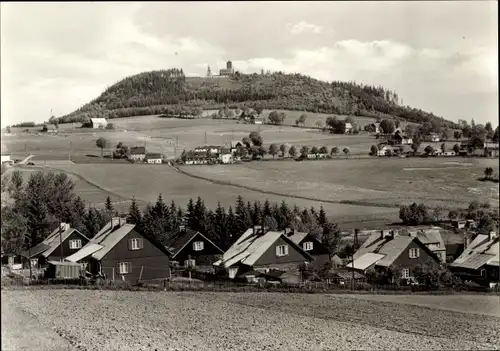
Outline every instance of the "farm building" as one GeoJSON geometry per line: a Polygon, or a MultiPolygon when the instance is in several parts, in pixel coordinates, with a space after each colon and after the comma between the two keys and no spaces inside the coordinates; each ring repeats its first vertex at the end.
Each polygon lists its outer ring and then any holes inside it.
{"type": "Polygon", "coordinates": [[[487,157],[499,157],[499,143],[487,142],[485,142],[484,145],[484,156],[487,157]]]}
{"type": "Polygon", "coordinates": [[[314,154],[310,153],[308,154],[307,155],[307,159],[326,159],[328,156],[328,154],[314,154]]]}
{"type": "Polygon", "coordinates": [[[466,227],[466,221],[464,220],[452,220],[451,222],[452,226],[458,229],[462,229],[466,227]]]}
{"type": "Polygon", "coordinates": [[[446,249],[444,241],[441,234],[442,228],[438,227],[435,227],[427,229],[410,230],[410,236],[419,239],[423,244],[439,258],[441,262],[446,262],[446,249]]]}
{"type": "Polygon", "coordinates": [[[221,258],[224,252],[215,244],[209,239],[201,233],[188,229],[180,230],[167,246],[168,250],[172,253],[172,260],[182,266],[187,267],[189,264],[188,260],[192,260],[191,267],[196,267],[196,269],[204,271],[213,271],[213,263],[214,263],[221,258]]]}
{"type": "Polygon", "coordinates": [[[105,129],[108,123],[106,119],[104,118],[90,118],[92,127],[94,129],[105,129]]]}
{"type": "Polygon", "coordinates": [[[220,150],[220,147],[218,146],[200,146],[193,149],[193,153],[197,155],[202,154],[206,154],[206,155],[210,154],[211,155],[215,155],[219,154],[220,150]]]}
{"type": "Polygon", "coordinates": [[[46,266],[47,261],[60,260],[62,255],[63,258],[71,255],[79,250],[90,240],[76,229],[70,227],[70,225],[66,223],[61,223],[59,227],[54,230],[45,240],[31,248],[31,250],[27,250],[21,255],[24,257],[31,260],[31,266],[34,268],[42,267],[46,266]],[[61,241],[62,243],[62,251],[61,248],[61,241]]]}
{"type": "Polygon", "coordinates": [[[7,162],[11,161],[11,155],[7,155],[3,154],[1,156],[1,164],[5,163],[3,162],[7,162]]]}
{"type": "Polygon", "coordinates": [[[354,254],[354,261],[346,265],[347,268],[356,270],[363,273],[372,268],[376,270],[389,269],[396,267],[401,270],[399,273],[403,279],[412,279],[412,271],[417,265],[429,264],[436,267],[440,267],[440,260],[433,252],[416,237],[401,235],[393,231],[385,232],[380,230],[380,233],[373,233],[354,254]]]}
{"type": "Polygon", "coordinates": [[[164,246],[149,239],[136,232],[135,225],[126,223],[119,219],[117,224],[115,218],[108,226],[104,228],[80,250],[74,254],[66,258],[67,261],[83,263],[91,274],[101,276],[111,280],[122,280],[131,283],[135,283],[140,280],[160,280],[168,278],[170,273],[169,268],[170,253],[164,246]]]}
{"type": "Polygon", "coordinates": [[[219,156],[219,161],[223,164],[228,164],[233,163],[233,155],[230,153],[221,153],[219,156]]]}
{"type": "Polygon", "coordinates": [[[499,283],[499,254],[500,250],[498,233],[492,232],[487,235],[479,234],[465,249],[463,253],[453,262],[449,265],[452,272],[458,276],[464,281],[469,280],[484,286],[488,286],[492,283],[499,283]]]}
{"type": "Polygon", "coordinates": [[[401,130],[397,130],[392,136],[389,136],[390,140],[390,144],[391,143],[394,145],[411,145],[413,142],[412,138],[409,137],[404,134],[401,130]]]}
{"type": "Polygon", "coordinates": [[[331,261],[334,268],[340,267],[344,267],[349,261],[349,260],[348,256],[345,253],[339,252],[332,257],[331,261]]]}
{"type": "Polygon", "coordinates": [[[144,160],[146,156],[146,151],[145,147],[132,147],[130,150],[128,158],[135,161],[144,161],[144,160]]]}
{"type": "Polygon", "coordinates": [[[253,119],[253,124],[260,125],[262,125],[264,123],[264,119],[261,117],[257,117],[253,119]]]}
{"type": "Polygon", "coordinates": [[[286,233],[287,237],[306,252],[312,256],[315,260],[311,264],[318,267],[324,265],[329,259],[329,255],[328,251],[324,245],[314,236],[311,233],[290,231],[286,233]]]}
{"type": "Polygon", "coordinates": [[[456,156],[456,155],[455,151],[445,151],[443,154],[443,156],[449,157],[456,156]]]}
{"type": "Polygon", "coordinates": [[[158,153],[148,153],[147,155],[146,153],[145,159],[148,164],[161,164],[163,159],[162,154],[158,153]]]}
{"type": "Polygon", "coordinates": [[[54,124],[45,124],[42,129],[41,131],[45,133],[57,133],[58,131],[58,126],[57,126],[54,124]]]}
{"type": "Polygon", "coordinates": [[[439,135],[440,134],[435,133],[431,133],[425,137],[424,140],[431,142],[439,142],[441,139],[439,135]]]}
{"type": "Polygon", "coordinates": [[[353,123],[345,122],[347,123],[343,123],[343,133],[345,134],[349,134],[353,132],[354,128],[352,124],[353,123]]]}
{"type": "Polygon", "coordinates": [[[304,263],[313,261],[313,257],[292,241],[282,232],[264,230],[260,227],[254,227],[246,231],[224,254],[221,260],[214,263],[215,268],[227,271],[231,280],[239,275],[248,271],[253,270],[261,272],[267,272],[272,269],[283,271],[298,271],[299,266],[304,263]]]}

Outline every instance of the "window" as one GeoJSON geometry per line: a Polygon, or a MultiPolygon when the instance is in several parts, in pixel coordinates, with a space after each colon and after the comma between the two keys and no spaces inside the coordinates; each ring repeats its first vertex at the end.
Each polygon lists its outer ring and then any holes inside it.
{"type": "Polygon", "coordinates": [[[134,239],[129,239],[129,249],[132,250],[139,250],[143,248],[143,240],[140,238],[132,238],[134,239]]]}
{"type": "Polygon", "coordinates": [[[75,239],[77,240],[71,240],[69,241],[69,245],[70,249],[80,249],[82,246],[82,241],[79,239],[75,239]]]}
{"type": "Polygon", "coordinates": [[[127,274],[131,272],[132,268],[131,263],[129,262],[120,262],[119,265],[119,274],[127,274]]]}
{"type": "Polygon", "coordinates": [[[486,270],[485,269],[481,269],[480,272],[481,277],[486,277],[486,270]]]}
{"type": "Polygon", "coordinates": [[[305,242],[304,244],[303,242],[303,247],[304,251],[309,251],[313,249],[313,242],[305,242]]]}
{"type": "Polygon", "coordinates": [[[204,242],[200,241],[195,241],[197,242],[193,242],[193,247],[194,251],[200,251],[204,249],[204,242]]]}
{"type": "Polygon", "coordinates": [[[288,245],[280,245],[276,247],[276,255],[279,256],[284,256],[288,255],[288,245]]]}
{"type": "Polygon", "coordinates": [[[412,258],[418,258],[419,256],[419,249],[417,248],[411,248],[409,251],[409,257],[412,258]]]}
{"type": "Polygon", "coordinates": [[[38,259],[31,259],[31,265],[33,268],[37,268],[38,264],[38,259]]]}
{"type": "Polygon", "coordinates": [[[409,278],[410,276],[409,269],[402,269],[402,278],[409,278]]]}

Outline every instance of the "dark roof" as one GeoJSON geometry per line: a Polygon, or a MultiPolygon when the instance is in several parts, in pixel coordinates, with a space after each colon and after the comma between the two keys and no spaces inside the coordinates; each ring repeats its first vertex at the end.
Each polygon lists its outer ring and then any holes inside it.
{"type": "Polygon", "coordinates": [[[31,248],[31,252],[28,250],[24,251],[22,254],[23,257],[31,258],[36,256],[39,255],[45,251],[50,248],[50,246],[42,242],[38,244],[35,247],[31,248]]]}
{"type": "Polygon", "coordinates": [[[221,254],[225,253],[214,243],[204,235],[201,233],[187,228],[183,231],[179,231],[175,237],[171,240],[167,246],[169,251],[173,254],[174,257],[192,240],[198,235],[202,237],[220,251],[221,254]]]}
{"type": "Polygon", "coordinates": [[[162,154],[158,153],[148,153],[147,155],[146,153],[146,158],[156,159],[160,159],[162,158],[162,154]]]}
{"type": "Polygon", "coordinates": [[[130,154],[146,154],[146,150],[145,147],[132,147],[130,150],[130,154]]]}

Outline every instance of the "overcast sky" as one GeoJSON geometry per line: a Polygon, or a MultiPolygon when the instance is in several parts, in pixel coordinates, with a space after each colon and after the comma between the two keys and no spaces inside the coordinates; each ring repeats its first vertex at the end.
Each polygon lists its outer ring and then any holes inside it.
{"type": "Polygon", "coordinates": [[[237,69],[244,73],[260,72],[260,68],[302,73],[324,80],[346,80],[378,85],[397,91],[406,104],[453,120],[474,118],[477,123],[498,122],[498,21],[496,1],[416,2],[293,2],[117,3],[1,3],[1,126],[24,121],[41,121],[49,119],[51,107],[56,117],[68,113],[96,97],[107,87],[126,76],[154,69],[182,68],[187,75],[204,75],[208,64],[217,72],[229,58],[237,69]]]}

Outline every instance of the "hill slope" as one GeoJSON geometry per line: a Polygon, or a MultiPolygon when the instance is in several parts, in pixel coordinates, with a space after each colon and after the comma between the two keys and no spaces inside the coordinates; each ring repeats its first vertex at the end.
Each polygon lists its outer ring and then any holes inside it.
{"type": "Polygon", "coordinates": [[[336,81],[329,83],[298,74],[285,74],[281,72],[263,75],[254,74],[244,75],[238,73],[231,77],[215,77],[209,78],[185,77],[182,70],[174,69],[141,73],[124,79],[105,90],[99,97],[75,111],[58,119],[61,123],[77,121],[82,122],[91,117],[115,118],[142,115],[160,114],[175,107],[177,113],[191,114],[195,115],[200,114],[202,109],[218,109],[224,106],[235,107],[247,106],[252,108],[297,110],[345,115],[358,115],[376,117],[389,115],[399,117],[404,120],[419,123],[429,122],[453,128],[454,124],[430,113],[400,105],[397,93],[378,87],[361,85],[351,82],[342,82],[336,81]]]}

